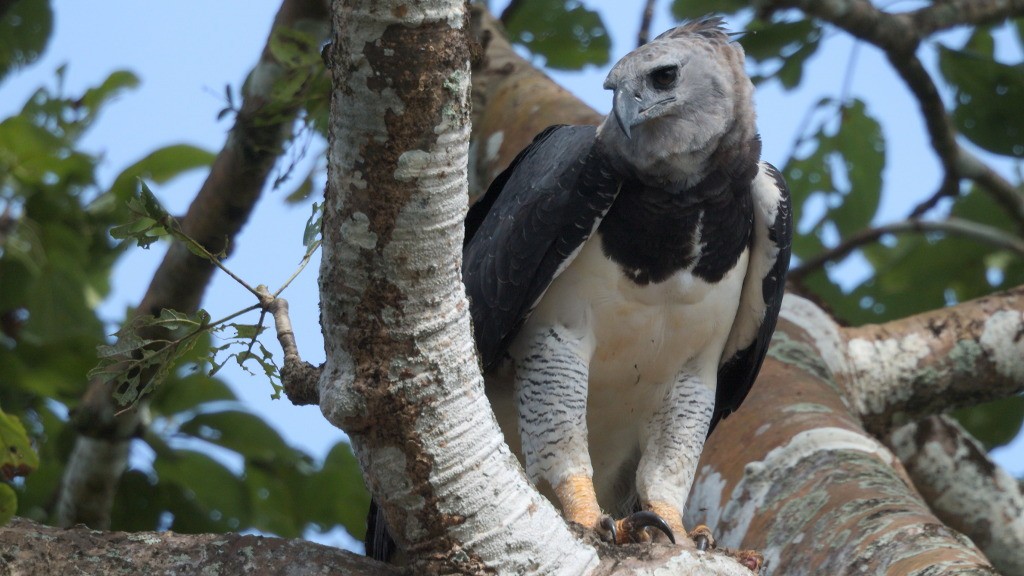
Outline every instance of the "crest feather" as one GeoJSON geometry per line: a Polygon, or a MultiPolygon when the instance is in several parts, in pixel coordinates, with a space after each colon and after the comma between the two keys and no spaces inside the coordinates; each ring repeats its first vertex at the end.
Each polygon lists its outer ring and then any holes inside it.
{"type": "Polygon", "coordinates": [[[696,35],[701,36],[709,40],[715,40],[723,42],[728,42],[729,38],[724,26],[725,24],[724,19],[719,16],[708,15],[699,19],[691,21],[666,31],[656,37],[655,40],[664,39],[678,38],[690,35],[696,35]]]}

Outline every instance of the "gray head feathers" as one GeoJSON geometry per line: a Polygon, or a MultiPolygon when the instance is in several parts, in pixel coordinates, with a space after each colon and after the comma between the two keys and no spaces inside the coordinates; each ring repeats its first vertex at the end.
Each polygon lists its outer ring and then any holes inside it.
{"type": "Polygon", "coordinates": [[[756,137],[756,123],[752,99],[753,87],[745,71],[743,49],[730,40],[720,17],[707,17],[669,30],[623,57],[608,74],[604,87],[613,91],[613,110],[600,129],[600,139],[641,178],[650,181],[684,183],[698,181],[706,172],[709,159],[721,150],[743,145],[756,137]]]}

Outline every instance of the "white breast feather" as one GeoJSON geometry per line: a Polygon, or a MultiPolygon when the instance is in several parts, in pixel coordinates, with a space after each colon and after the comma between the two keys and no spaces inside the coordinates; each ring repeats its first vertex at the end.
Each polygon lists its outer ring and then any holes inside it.
{"type": "Polygon", "coordinates": [[[744,282],[739,309],[730,335],[722,355],[723,362],[751,344],[755,339],[763,321],[766,308],[762,291],[762,282],[769,273],[778,256],[779,246],[769,239],[769,233],[774,225],[781,197],[781,192],[770,174],[766,163],[762,162],[751,189],[754,207],[753,240],[748,268],[744,282]]]}

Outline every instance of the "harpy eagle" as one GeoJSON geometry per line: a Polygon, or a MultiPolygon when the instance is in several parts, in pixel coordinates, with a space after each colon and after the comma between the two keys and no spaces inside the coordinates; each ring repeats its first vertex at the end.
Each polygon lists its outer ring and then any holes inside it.
{"type": "MultiPolygon", "coordinates": [[[[494,182],[467,214],[463,274],[489,398],[510,447],[520,457],[531,480],[560,506],[566,518],[618,542],[645,537],[644,527],[653,526],[670,535],[684,533],[682,514],[705,439],[717,422],[739,406],[755,381],[776,324],[789,262],[792,227],[789,191],[779,171],[759,158],[761,147],[742,48],[728,39],[720,18],[707,18],[672,29],[625,56],[611,69],[604,86],[613,92],[613,111],[600,126],[554,126],[541,133],[494,182]]],[[[710,536],[703,527],[690,535],[704,544],[710,536]]]]}

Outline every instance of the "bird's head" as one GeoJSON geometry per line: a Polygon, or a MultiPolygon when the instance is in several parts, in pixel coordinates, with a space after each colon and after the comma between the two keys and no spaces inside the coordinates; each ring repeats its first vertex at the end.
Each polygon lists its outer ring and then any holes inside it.
{"type": "Polygon", "coordinates": [[[723,29],[721,18],[705,18],[670,30],[626,55],[609,72],[604,87],[613,91],[613,109],[600,128],[600,139],[629,164],[639,175],[659,180],[679,181],[700,177],[708,158],[719,148],[747,141],[757,134],[752,96],[753,88],[744,68],[744,55],[741,47],[731,41],[723,29]]]}

